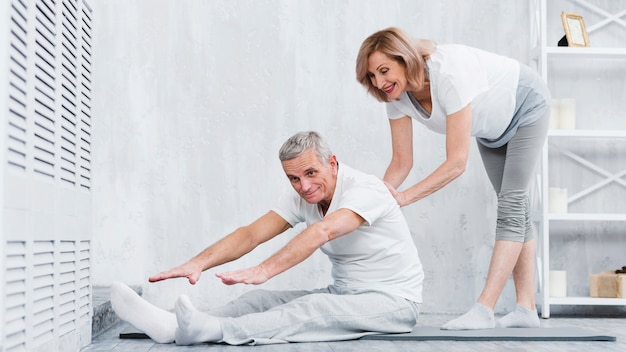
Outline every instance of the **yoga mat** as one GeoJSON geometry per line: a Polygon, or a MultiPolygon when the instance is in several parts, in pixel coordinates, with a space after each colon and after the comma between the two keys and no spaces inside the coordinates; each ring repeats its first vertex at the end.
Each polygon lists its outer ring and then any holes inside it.
{"type": "Polygon", "coordinates": [[[368,335],[361,338],[361,340],[397,340],[406,341],[413,340],[417,341],[434,340],[469,341],[616,341],[616,337],[600,334],[592,330],[576,327],[524,328],[501,328],[474,330],[442,330],[438,327],[418,326],[411,333],[393,334],[384,334],[368,335]]]}
{"type": "Polygon", "coordinates": [[[149,338],[145,333],[137,331],[134,327],[130,326],[128,327],[127,327],[119,333],[119,338],[122,339],[149,339],[149,338]]]}
{"type": "MultiPolygon", "coordinates": [[[[368,335],[361,338],[361,340],[387,340],[410,341],[442,340],[459,341],[617,341],[615,336],[602,335],[588,329],[576,327],[532,328],[501,328],[477,330],[442,330],[438,327],[434,327],[421,326],[415,328],[412,332],[399,334],[384,334],[368,335]]],[[[120,339],[146,339],[148,338],[144,333],[138,332],[132,327],[128,327],[119,334],[120,339]]]]}

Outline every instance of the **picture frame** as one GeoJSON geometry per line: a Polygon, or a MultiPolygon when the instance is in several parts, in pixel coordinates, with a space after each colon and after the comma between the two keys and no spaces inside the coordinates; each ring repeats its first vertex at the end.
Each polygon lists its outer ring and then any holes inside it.
{"type": "Polygon", "coordinates": [[[564,29],[566,34],[565,37],[566,37],[568,46],[573,47],[589,47],[589,41],[588,36],[582,16],[577,14],[561,12],[561,17],[564,29]]]}

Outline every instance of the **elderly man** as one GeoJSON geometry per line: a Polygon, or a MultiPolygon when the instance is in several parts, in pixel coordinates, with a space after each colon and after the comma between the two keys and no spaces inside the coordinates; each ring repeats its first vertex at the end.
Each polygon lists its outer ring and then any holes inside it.
{"type": "Polygon", "coordinates": [[[195,309],[187,296],[182,295],[175,304],[175,314],[149,304],[122,283],[113,283],[111,292],[113,308],[120,317],[158,342],[188,345],[204,342],[221,342],[229,344],[260,344],[347,340],[377,333],[401,333],[411,331],[417,322],[422,295],[423,270],[407,224],[394,198],[380,179],[357,171],[338,161],[317,132],[301,132],[288,139],[280,149],[279,155],[284,171],[296,194],[249,225],[238,228],[184,264],[149,278],[153,282],[174,278],[187,278],[192,285],[198,281],[203,271],[237,259],[301,222],[308,226],[281,249],[257,266],[241,270],[215,274],[225,284],[261,284],[298,264],[319,249],[331,260],[333,283],[327,287],[313,290],[282,291],[252,290],[226,305],[203,313],[195,309]]]}

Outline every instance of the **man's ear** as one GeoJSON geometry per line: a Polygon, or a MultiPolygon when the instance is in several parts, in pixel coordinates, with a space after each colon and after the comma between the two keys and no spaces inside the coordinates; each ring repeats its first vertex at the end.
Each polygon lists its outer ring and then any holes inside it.
{"type": "Polygon", "coordinates": [[[336,155],[331,155],[329,158],[329,164],[333,170],[334,168],[335,172],[338,168],[338,163],[336,157],[336,155]]]}

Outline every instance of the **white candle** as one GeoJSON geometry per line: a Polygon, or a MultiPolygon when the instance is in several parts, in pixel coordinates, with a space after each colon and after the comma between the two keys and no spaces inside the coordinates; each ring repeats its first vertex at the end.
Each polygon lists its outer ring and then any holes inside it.
{"type": "Polygon", "coordinates": [[[550,112],[549,129],[558,129],[559,127],[560,113],[560,101],[555,99],[551,101],[550,112]]]}
{"type": "Polygon", "coordinates": [[[549,272],[549,282],[550,280],[549,289],[549,293],[551,297],[565,297],[567,292],[566,289],[567,285],[566,284],[567,281],[566,276],[566,271],[558,270],[553,270],[549,272]]]}
{"type": "Polygon", "coordinates": [[[559,120],[559,129],[576,129],[576,99],[560,99],[559,120]]]}
{"type": "Polygon", "coordinates": [[[550,213],[568,213],[567,189],[559,188],[549,188],[548,203],[548,208],[550,213]]]}

